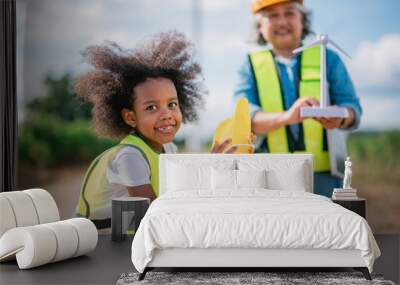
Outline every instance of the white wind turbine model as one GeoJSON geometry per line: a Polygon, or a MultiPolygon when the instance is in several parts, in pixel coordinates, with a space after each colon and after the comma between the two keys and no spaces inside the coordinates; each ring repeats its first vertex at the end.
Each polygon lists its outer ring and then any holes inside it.
{"type": "Polygon", "coordinates": [[[319,39],[308,45],[298,48],[293,51],[294,54],[298,53],[306,49],[319,45],[321,45],[320,52],[320,66],[321,64],[320,73],[320,107],[301,107],[300,112],[300,117],[336,117],[347,118],[349,114],[346,108],[339,107],[333,106],[328,106],[329,102],[326,73],[326,47],[329,43],[336,47],[339,51],[345,55],[350,58],[350,56],[336,44],[328,38],[328,35],[319,35],[319,39]]]}

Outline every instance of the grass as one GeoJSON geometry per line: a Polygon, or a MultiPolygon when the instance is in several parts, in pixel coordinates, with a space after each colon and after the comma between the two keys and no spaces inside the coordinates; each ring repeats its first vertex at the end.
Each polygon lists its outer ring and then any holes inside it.
{"type": "Polygon", "coordinates": [[[381,132],[360,132],[351,135],[348,141],[349,153],[353,161],[353,178],[352,186],[358,189],[359,196],[363,197],[367,199],[367,219],[371,227],[375,233],[400,233],[400,130],[392,130],[381,132]]]}

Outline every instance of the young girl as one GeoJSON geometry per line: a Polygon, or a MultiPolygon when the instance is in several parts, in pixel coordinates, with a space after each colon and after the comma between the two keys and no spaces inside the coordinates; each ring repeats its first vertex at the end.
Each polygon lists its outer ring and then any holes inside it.
{"type": "MultiPolygon", "coordinates": [[[[95,130],[99,136],[122,139],[120,144],[106,151],[94,160],[88,170],[83,184],[77,209],[78,215],[90,218],[98,228],[110,228],[111,206],[112,197],[137,196],[155,199],[158,195],[158,157],[160,153],[176,152],[176,147],[172,142],[182,122],[195,121],[198,116],[195,108],[202,105],[205,92],[200,79],[202,69],[192,58],[192,45],[178,32],[160,33],[151,41],[129,52],[123,51],[116,43],[100,46],[92,46],[87,49],[83,57],[95,68],[78,79],[75,88],[78,95],[94,104],[92,111],[92,122],[95,130]]],[[[213,152],[221,152],[229,144],[229,140],[213,148],[213,152]]]]}

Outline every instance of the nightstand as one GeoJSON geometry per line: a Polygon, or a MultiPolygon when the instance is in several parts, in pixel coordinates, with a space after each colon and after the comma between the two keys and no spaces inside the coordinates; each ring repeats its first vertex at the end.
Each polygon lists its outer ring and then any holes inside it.
{"type": "Polygon", "coordinates": [[[344,200],[332,199],[333,202],[338,204],[347,209],[352,211],[356,213],[364,218],[366,218],[366,199],[362,198],[357,198],[359,199],[351,200],[344,200]]]}

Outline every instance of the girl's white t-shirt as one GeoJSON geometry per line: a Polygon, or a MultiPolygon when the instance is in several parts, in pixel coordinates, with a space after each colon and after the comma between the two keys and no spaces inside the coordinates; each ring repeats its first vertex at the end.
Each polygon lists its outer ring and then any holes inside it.
{"type": "MultiPolygon", "coordinates": [[[[114,157],[106,169],[106,175],[108,182],[102,190],[102,195],[103,197],[101,205],[97,205],[96,214],[97,219],[105,219],[111,217],[112,199],[124,197],[128,197],[129,193],[126,187],[129,186],[138,186],[148,184],[150,184],[150,168],[145,157],[143,155],[138,149],[130,146],[123,146],[114,157]]],[[[177,147],[172,143],[163,145],[165,153],[177,153],[177,147]]]]}
{"type": "MultiPolygon", "coordinates": [[[[110,164],[108,165],[106,173],[108,182],[114,186],[119,187],[116,185],[123,186],[126,195],[127,193],[126,185],[131,187],[143,185],[150,184],[150,168],[148,164],[146,159],[140,151],[134,147],[128,146],[128,145],[122,147],[114,157],[110,164]]],[[[174,143],[169,143],[164,145],[163,145],[165,153],[177,153],[177,148],[174,143]]]]}

